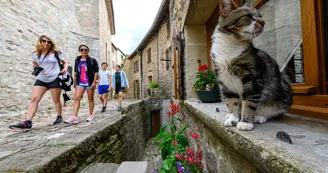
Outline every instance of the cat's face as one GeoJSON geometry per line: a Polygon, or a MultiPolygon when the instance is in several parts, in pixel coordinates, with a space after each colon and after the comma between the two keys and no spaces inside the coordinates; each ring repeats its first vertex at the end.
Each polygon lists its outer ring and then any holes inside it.
{"type": "Polygon", "coordinates": [[[231,11],[228,11],[232,8],[226,10],[227,6],[223,6],[223,10],[219,20],[219,26],[229,32],[226,32],[232,34],[235,36],[240,40],[250,40],[256,37],[261,34],[264,28],[264,26],[265,22],[261,19],[261,15],[257,10],[257,9],[252,8],[251,4],[247,2],[244,6],[240,7],[235,10],[231,11]]]}

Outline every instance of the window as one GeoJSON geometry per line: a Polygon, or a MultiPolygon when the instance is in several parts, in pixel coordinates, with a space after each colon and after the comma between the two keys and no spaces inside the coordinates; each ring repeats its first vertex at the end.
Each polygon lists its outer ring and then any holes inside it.
{"type": "Polygon", "coordinates": [[[112,61],[112,66],[113,70],[115,67],[115,63],[116,62],[112,61]]]}
{"type": "Polygon", "coordinates": [[[147,53],[148,64],[149,63],[151,63],[151,48],[148,48],[147,53]]]}
{"type": "Polygon", "coordinates": [[[152,81],[152,76],[148,76],[148,80],[149,84],[150,86],[150,84],[153,80],[152,81]]]}
{"type": "Polygon", "coordinates": [[[112,49],[112,53],[114,53],[115,52],[114,47],[113,45],[111,48],[112,49]]]}
{"type": "Polygon", "coordinates": [[[167,34],[167,39],[171,38],[170,37],[170,17],[169,19],[168,17],[166,26],[167,34]]]}
{"type": "Polygon", "coordinates": [[[106,63],[108,63],[108,53],[107,55],[108,46],[106,42],[106,51],[105,49],[106,53],[106,63]]]}
{"type": "Polygon", "coordinates": [[[138,60],[134,62],[134,73],[140,72],[139,71],[139,60],[138,60]]]}
{"type": "MultiPolygon", "coordinates": [[[[291,113],[325,119],[328,119],[328,97],[327,93],[328,69],[327,48],[327,36],[328,32],[327,23],[327,15],[328,1],[324,0],[291,0],[287,2],[274,0],[234,0],[235,4],[239,6],[243,5],[247,1],[252,3],[261,12],[266,23],[264,27],[264,32],[257,38],[253,40],[255,46],[263,50],[276,60],[279,65],[281,71],[283,71],[290,77],[294,94],[293,99],[294,101],[289,113],[291,113]],[[281,11],[288,11],[288,13],[281,13],[281,11]]],[[[211,36],[216,22],[220,14],[218,6],[207,23],[208,47],[211,48],[211,36]]],[[[210,59],[210,54],[207,55],[210,59]]]]}

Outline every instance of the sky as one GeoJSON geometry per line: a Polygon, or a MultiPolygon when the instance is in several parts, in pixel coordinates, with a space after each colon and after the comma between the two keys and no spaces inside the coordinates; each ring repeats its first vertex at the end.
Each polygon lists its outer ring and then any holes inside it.
{"type": "Polygon", "coordinates": [[[113,0],[114,14],[115,25],[116,33],[112,38],[112,42],[126,54],[131,54],[136,48],[142,39],[150,28],[154,20],[160,6],[162,0],[113,0]]]}

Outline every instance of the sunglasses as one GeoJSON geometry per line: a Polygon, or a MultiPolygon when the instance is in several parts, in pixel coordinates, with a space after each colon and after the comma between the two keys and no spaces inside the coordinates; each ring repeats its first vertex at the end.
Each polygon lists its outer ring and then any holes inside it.
{"type": "Polygon", "coordinates": [[[88,49],[80,49],[80,52],[84,52],[82,51],[88,52],[88,49]]]}
{"type": "Polygon", "coordinates": [[[43,42],[41,43],[46,43],[47,41],[48,44],[52,44],[52,42],[50,41],[44,40],[40,40],[43,42]]]}

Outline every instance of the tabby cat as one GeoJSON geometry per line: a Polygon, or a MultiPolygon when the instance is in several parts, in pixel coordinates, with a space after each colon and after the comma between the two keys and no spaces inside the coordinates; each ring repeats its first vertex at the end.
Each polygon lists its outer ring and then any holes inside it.
{"type": "Polygon", "coordinates": [[[261,18],[261,14],[248,3],[243,6],[231,11],[231,1],[224,0],[223,5],[222,12],[212,37],[213,41],[211,51],[213,69],[218,80],[221,85],[221,91],[230,113],[226,115],[225,126],[236,126],[240,130],[252,130],[254,127],[253,123],[264,123],[271,118],[287,112],[292,103],[292,91],[287,78],[280,71],[276,61],[263,51],[255,48],[252,43],[252,39],[256,37],[262,33],[265,22],[261,18]]]}

